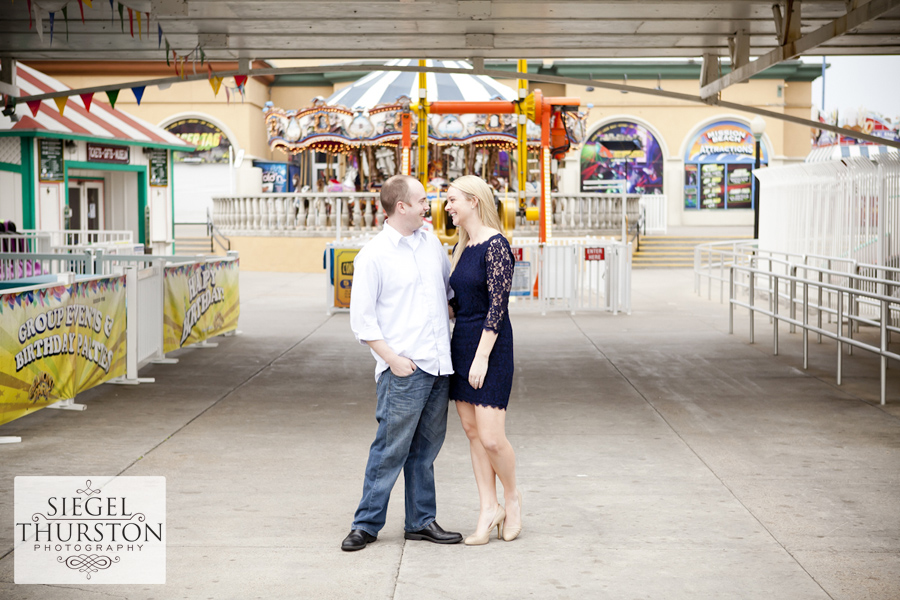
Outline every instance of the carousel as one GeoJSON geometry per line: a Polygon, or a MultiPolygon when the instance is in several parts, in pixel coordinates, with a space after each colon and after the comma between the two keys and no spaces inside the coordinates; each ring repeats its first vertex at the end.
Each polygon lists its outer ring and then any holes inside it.
{"type": "MultiPolygon", "coordinates": [[[[416,175],[430,192],[441,193],[454,178],[476,173],[492,185],[500,197],[514,196],[505,211],[510,220],[516,212],[524,216],[530,202],[538,203],[531,212],[539,213],[543,223],[544,203],[528,199],[537,194],[548,199],[555,182],[549,168],[549,157],[559,159],[584,140],[587,114],[578,110],[580,102],[577,98],[544,98],[539,90],[527,95],[527,83],[520,78],[518,91],[483,75],[375,71],[336,92],[328,98],[316,98],[311,106],[291,110],[265,104],[265,115],[269,147],[286,152],[301,169],[297,190],[317,192],[377,191],[385,180],[398,173],[416,175]]],[[[419,66],[443,68],[472,69],[466,61],[394,60],[385,66],[419,66]]],[[[519,62],[520,77],[526,77],[524,61],[519,62]]]]}

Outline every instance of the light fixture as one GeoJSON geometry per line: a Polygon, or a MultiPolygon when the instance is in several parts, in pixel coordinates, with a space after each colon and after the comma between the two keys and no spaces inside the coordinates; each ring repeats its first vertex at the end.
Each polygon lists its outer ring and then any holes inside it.
{"type": "Polygon", "coordinates": [[[757,115],[751,120],[750,125],[751,132],[756,140],[759,141],[764,133],[766,128],[766,122],[761,116],[757,115]]]}
{"type": "MultiPolygon", "coordinates": [[[[623,85],[628,85],[628,81],[627,74],[623,74],[623,85]]],[[[623,94],[625,94],[630,93],[626,90],[621,90],[619,91],[623,94]]]]}

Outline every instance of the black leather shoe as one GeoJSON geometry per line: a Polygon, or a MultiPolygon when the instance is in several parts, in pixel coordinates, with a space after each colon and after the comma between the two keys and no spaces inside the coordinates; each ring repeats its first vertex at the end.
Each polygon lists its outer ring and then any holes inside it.
{"type": "Polygon", "coordinates": [[[341,545],[341,549],[344,551],[356,551],[365,548],[368,544],[376,541],[377,537],[370,534],[362,530],[352,530],[344,540],[341,545]]]}
{"type": "Polygon", "coordinates": [[[422,540],[440,544],[455,544],[461,542],[463,538],[461,534],[456,532],[449,532],[445,531],[434,521],[421,530],[410,532],[405,532],[404,539],[411,540],[422,540]]]}

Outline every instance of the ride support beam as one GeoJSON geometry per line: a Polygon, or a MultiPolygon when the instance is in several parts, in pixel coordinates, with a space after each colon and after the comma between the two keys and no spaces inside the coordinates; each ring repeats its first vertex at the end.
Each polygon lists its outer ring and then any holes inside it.
{"type": "Polygon", "coordinates": [[[705,100],[712,98],[731,85],[745,81],[772,66],[800,55],[854,30],[864,24],[878,18],[900,6],[900,0],[869,0],[871,1],[852,10],[845,15],[796,40],[791,39],[791,31],[796,31],[800,20],[793,13],[799,10],[799,2],[793,2],[782,26],[781,37],[787,40],[784,44],[761,56],[756,60],[738,68],[716,80],[701,86],[700,97],[705,100]]]}
{"type": "MultiPolygon", "coordinates": [[[[519,101],[516,105],[517,121],[517,178],[518,208],[525,212],[527,203],[526,196],[528,159],[527,134],[527,117],[522,105],[528,94],[528,80],[521,77],[518,81],[518,95],[519,101]]],[[[527,75],[527,60],[519,60],[517,65],[520,76],[527,75]]]]}
{"type": "Polygon", "coordinates": [[[515,103],[508,101],[488,101],[484,102],[446,101],[435,101],[428,106],[428,112],[431,114],[511,114],[515,112],[515,103]]]}

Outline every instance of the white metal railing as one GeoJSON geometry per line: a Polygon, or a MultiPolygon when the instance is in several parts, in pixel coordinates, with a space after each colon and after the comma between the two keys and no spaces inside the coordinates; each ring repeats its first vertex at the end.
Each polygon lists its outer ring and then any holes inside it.
{"type": "Polygon", "coordinates": [[[642,195],[640,199],[640,205],[644,218],[643,234],[648,234],[663,235],[667,233],[667,198],[665,195],[655,194],[653,195],[642,195]]]}
{"type": "MultiPolygon", "coordinates": [[[[215,226],[227,235],[298,235],[336,237],[359,235],[380,230],[385,218],[376,193],[324,193],[264,194],[213,198],[212,220],[215,226]]],[[[553,193],[552,232],[570,235],[583,235],[593,232],[617,232],[625,229],[625,224],[636,223],[641,214],[640,195],[632,194],[625,196],[625,220],[622,213],[623,195],[606,193],[574,194],[553,193]]],[[[516,218],[516,233],[525,235],[538,233],[538,222],[528,221],[523,214],[516,218]]],[[[540,198],[532,196],[525,201],[528,206],[537,207],[540,198]]]]}
{"type": "Polygon", "coordinates": [[[900,267],[900,156],[893,154],[881,154],[872,159],[861,157],[818,163],[808,163],[783,167],[762,169],[753,173],[760,179],[760,245],[771,250],[801,254],[811,254],[852,259],[863,263],[900,267]]]}
{"type": "Polygon", "coordinates": [[[0,254],[0,281],[9,281],[64,273],[93,274],[93,261],[89,254],[79,254],[67,255],[52,253],[30,253],[9,252],[0,254]]]}
{"type": "MultiPolygon", "coordinates": [[[[513,238],[512,248],[516,258],[510,300],[510,309],[523,308],[538,308],[543,314],[555,310],[564,310],[573,314],[577,311],[592,310],[604,310],[616,314],[620,312],[631,313],[631,276],[632,245],[609,239],[587,238],[554,239],[551,243],[540,245],[536,238],[513,238]]],[[[362,236],[355,239],[331,242],[326,245],[324,262],[327,281],[325,298],[328,315],[340,310],[334,306],[334,280],[332,250],[343,248],[361,248],[371,237],[362,236]]]]}
{"type": "Polygon", "coordinates": [[[732,265],[729,269],[729,334],[734,332],[734,307],[742,307],[749,310],[749,343],[755,343],[755,313],[768,316],[773,324],[773,343],[775,356],[779,353],[779,325],[784,322],[789,324],[792,332],[798,327],[802,329],[803,368],[808,369],[809,347],[809,332],[816,333],[820,342],[824,336],[837,341],[836,383],[841,386],[842,380],[844,345],[851,354],[854,347],[877,354],[880,360],[880,399],[882,406],[886,400],[886,374],[888,358],[900,362],[900,354],[888,350],[892,334],[900,333],[900,327],[892,315],[900,313],[900,283],[895,280],[887,280],[845,273],[840,271],[830,271],[830,275],[847,279],[850,284],[842,285],[824,281],[821,276],[827,269],[793,265],[794,269],[803,271],[814,270],[820,275],[817,279],[791,274],[783,274],[750,266],[732,265]],[[877,346],[853,336],[860,324],[879,328],[879,338],[877,346]],[[736,298],[736,275],[741,273],[747,276],[748,298],[746,302],[736,298]],[[860,300],[879,309],[873,319],[860,315],[853,310],[860,300]],[[792,290],[789,297],[789,311],[787,315],[781,312],[782,287],[792,290]],[[835,316],[836,330],[825,327],[821,315],[826,309],[835,316]],[[821,303],[824,295],[836,298],[834,309],[827,309],[821,303]],[[860,280],[873,284],[884,292],[877,292],[861,289],[860,280]],[[760,293],[768,296],[768,304],[761,306],[755,302],[760,293]],[[811,301],[811,287],[816,294],[817,301],[811,301]],[[760,279],[765,281],[765,289],[758,285],[760,279]],[[810,315],[815,315],[815,324],[810,322],[810,315]],[[801,310],[799,319],[796,311],[798,304],[801,310]]]}

